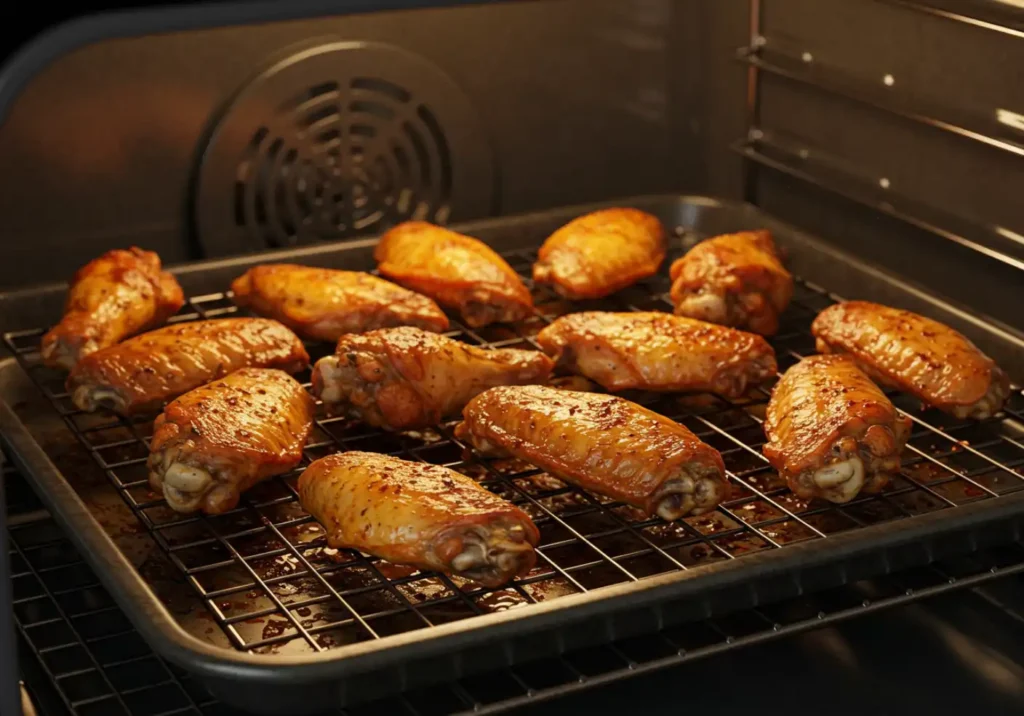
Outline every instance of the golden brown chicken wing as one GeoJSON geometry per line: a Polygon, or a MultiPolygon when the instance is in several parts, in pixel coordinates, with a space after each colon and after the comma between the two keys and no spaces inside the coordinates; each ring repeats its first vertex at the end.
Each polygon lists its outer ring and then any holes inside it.
{"type": "Polygon", "coordinates": [[[633,208],[612,208],[594,212],[577,218],[554,232],[542,245],[533,269],[534,282],[541,284],[551,284],[556,292],[569,299],[593,299],[607,296],[657,272],[665,256],[666,242],[664,229],[656,217],[633,208]]]}
{"type": "Polygon", "coordinates": [[[339,342],[336,353],[317,362],[312,376],[313,392],[331,411],[340,412],[374,426],[400,431],[436,425],[445,417],[457,414],[471,398],[492,386],[543,382],[549,378],[553,362],[541,352],[515,349],[484,349],[442,336],[407,327],[374,331],[365,334],[344,336],[339,342]]]}
{"type": "Polygon", "coordinates": [[[676,422],[617,396],[563,390],[544,386],[496,387],[477,396],[464,409],[464,421],[456,428],[456,436],[487,455],[510,455],[539,467],[555,477],[588,490],[617,499],[668,521],[713,510],[729,493],[723,461],[719,453],[676,422]]]}
{"type": "Polygon", "coordinates": [[[235,303],[277,320],[306,338],[335,342],[343,335],[381,328],[408,325],[434,332],[446,331],[450,322],[441,310],[431,299],[366,273],[307,267],[291,264],[269,264],[252,268],[232,283],[235,303]]]}
{"type": "Polygon", "coordinates": [[[187,393],[168,405],[154,423],[150,454],[147,464],[151,489],[162,493],[172,509],[185,513],[199,511],[209,514],[219,514],[234,508],[243,492],[262,480],[290,471],[301,462],[303,447],[312,427],[315,403],[298,382],[282,371],[272,369],[244,368],[187,393]]]}
{"type": "Polygon", "coordinates": [[[963,335],[945,325],[911,312],[864,301],[849,301],[828,307],[819,314],[812,326],[819,352],[848,353],[867,374],[884,385],[908,392],[928,404],[961,418],[983,419],[998,413],[1010,392],[1009,378],[998,366],[963,335]]]}
{"type": "Polygon", "coordinates": [[[478,485],[474,480],[447,468],[367,452],[346,452],[325,457],[312,463],[299,478],[298,488],[302,506],[325,527],[328,545],[334,548],[352,548],[393,562],[457,575],[491,587],[498,587],[516,576],[526,574],[535,564],[539,531],[524,511],[478,485]]]}
{"type": "Polygon", "coordinates": [[[770,234],[766,230],[725,235],[700,242],[671,266],[670,275],[673,281],[671,296],[677,314],[697,319],[748,330],[764,335],[773,335],[778,331],[779,317],[789,303],[793,288],[793,277],[782,265],[770,234]]]}
{"type": "Polygon", "coordinates": [[[593,380],[612,391],[635,389],[655,391],[709,391],[732,399],[744,396],[749,386],[758,384],[776,375],[775,355],[770,345],[760,336],[717,325],[657,312],[584,312],[561,317],[537,334],[538,344],[560,365],[593,380]]]}
{"type": "Polygon", "coordinates": [[[62,321],[43,337],[41,347],[42,360],[48,365],[70,370],[82,357],[117,343],[124,338],[162,323],[179,310],[185,301],[181,288],[172,275],[162,271],[158,254],[133,247],[128,250],[113,250],[88,263],[77,272],[72,280],[62,321]]]}
{"type": "Polygon", "coordinates": [[[294,374],[309,365],[309,357],[299,338],[278,322],[260,318],[236,318],[201,321],[172,325],[138,336],[123,343],[89,355],[78,363],[68,377],[67,388],[76,406],[83,410],[91,411],[104,407],[124,415],[136,414],[159,408],[167,401],[243,367],[278,368],[294,374]]]}
{"type": "Polygon", "coordinates": [[[381,274],[409,288],[432,298],[444,306],[458,311],[470,327],[481,327],[494,322],[513,322],[524,319],[533,313],[533,304],[529,291],[515,271],[495,252],[482,241],[423,222],[413,221],[403,223],[387,232],[376,247],[375,256],[381,274]]]}
{"type": "Polygon", "coordinates": [[[835,503],[846,503],[861,493],[878,493],[900,468],[900,455],[911,431],[911,421],[898,413],[883,392],[846,356],[813,356],[804,359],[789,369],[775,386],[767,408],[764,426],[768,440],[762,451],[796,495],[805,498],[820,497],[835,503]]]}

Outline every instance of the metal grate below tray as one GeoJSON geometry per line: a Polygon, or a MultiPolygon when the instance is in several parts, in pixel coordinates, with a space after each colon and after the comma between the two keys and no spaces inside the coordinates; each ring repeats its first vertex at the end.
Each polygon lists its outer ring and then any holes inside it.
{"type": "MultiPolygon", "coordinates": [[[[893,401],[913,419],[915,428],[904,455],[902,474],[881,495],[863,497],[841,506],[795,498],[761,455],[761,419],[770,386],[753,391],[746,401],[730,403],[709,395],[632,394],[628,396],[684,424],[723,454],[733,488],[733,496],[712,513],[667,524],[625,506],[565,485],[523,463],[472,456],[451,436],[454,422],[417,433],[387,434],[341,418],[318,417],[303,463],[342,449],[370,450],[453,467],[526,509],[541,530],[538,565],[530,574],[502,589],[488,590],[453,578],[394,565],[354,552],[326,548],[322,529],[299,507],[294,482],[301,469],[253,488],[235,511],[216,517],[184,516],[173,512],[147,487],[145,463],[152,420],[127,420],[75,410],[63,386],[63,377],[39,363],[38,345],[42,330],[5,334],[4,341],[200,598],[234,647],[256,653],[307,653],[378,638],[669,572],[679,571],[810,540],[827,540],[829,535],[999,496],[1024,487],[1024,396],[1016,389],[1003,416],[984,422],[962,422],[934,411],[923,412],[908,396],[894,394],[893,401]]],[[[533,336],[557,316],[579,310],[670,310],[667,278],[660,275],[602,301],[567,303],[545,288],[534,289],[538,314],[522,323],[471,330],[455,320],[449,335],[479,346],[537,348],[533,336]]],[[[818,311],[838,299],[810,283],[798,279],[793,302],[773,343],[783,370],[814,349],[808,326],[818,311]]],[[[192,297],[174,322],[236,314],[226,293],[192,297]]],[[[503,255],[528,281],[535,250],[516,250],[503,255]]],[[[314,343],[309,350],[315,359],[332,347],[314,343]]],[[[683,247],[699,238],[679,228],[683,247]]]]}
{"type": "MultiPolygon", "coordinates": [[[[239,713],[213,699],[201,684],[155,655],[133,628],[57,525],[47,517],[26,521],[12,511],[17,526],[10,529],[10,556],[15,622],[21,638],[27,683],[39,697],[40,714],[58,713],[62,709],[76,716],[228,716],[239,713]],[[61,708],[45,709],[46,702],[54,702],[61,708]]],[[[725,650],[771,640],[1024,571],[1024,545],[1014,544],[793,600],[684,625],[654,634],[480,675],[339,712],[353,716],[384,713],[417,716],[498,713],[703,658],[725,650]]],[[[26,489],[13,473],[4,477],[9,489],[26,489]]]]}

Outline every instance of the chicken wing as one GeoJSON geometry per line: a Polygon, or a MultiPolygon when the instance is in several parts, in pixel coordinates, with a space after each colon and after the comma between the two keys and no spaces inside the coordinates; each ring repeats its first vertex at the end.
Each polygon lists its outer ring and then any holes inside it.
{"type": "Polygon", "coordinates": [[[665,257],[666,242],[664,229],[657,218],[639,210],[628,208],[613,208],[598,211],[579,217],[554,232],[541,247],[533,271],[534,282],[541,284],[551,284],[556,292],[569,299],[595,299],[609,295],[657,272],[665,257]]]}
{"type": "Polygon", "coordinates": [[[811,327],[820,353],[848,353],[867,374],[884,385],[910,393],[926,403],[960,418],[984,419],[998,413],[1010,392],[1009,378],[995,363],[963,335],[943,324],[911,312],[862,301],[849,301],[828,307],[817,316],[811,327]]]}
{"type": "Polygon", "coordinates": [[[90,262],[78,270],[71,283],[62,320],[42,338],[41,355],[45,364],[70,370],[82,357],[117,343],[126,337],[160,324],[179,310],[185,301],[182,289],[172,275],[161,270],[161,262],[157,254],[134,247],[127,250],[113,250],[90,262]]]}
{"type": "Polygon", "coordinates": [[[654,312],[586,312],[563,316],[537,334],[538,344],[561,366],[594,380],[608,390],[640,389],[654,391],[707,391],[732,399],[742,397],[749,386],[758,384],[776,375],[776,361],[773,349],[761,336],[687,318],[654,312]]]}
{"type": "Polygon", "coordinates": [[[700,242],[670,267],[672,282],[671,295],[676,314],[751,331],[764,335],[773,335],[778,331],[779,318],[791,299],[793,287],[793,277],[782,265],[770,234],[766,230],[725,235],[700,242]]]}
{"type": "Polygon", "coordinates": [[[312,380],[314,394],[333,412],[340,412],[374,426],[400,431],[436,425],[445,417],[455,415],[477,394],[493,386],[542,382],[547,381],[553,366],[552,361],[541,352],[515,349],[485,349],[417,329],[405,327],[346,336],[340,340],[335,354],[319,360],[314,368],[312,380]]]}
{"type": "Polygon", "coordinates": [[[325,527],[328,545],[334,548],[352,548],[393,562],[457,575],[494,588],[532,569],[540,533],[524,511],[478,485],[474,480],[447,468],[367,452],[347,452],[324,457],[311,464],[299,478],[298,489],[302,506],[325,527]]]}
{"type": "Polygon", "coordinates": [[[315,403],[298,382],[284,372],[274,369],[244,368],[185,394],[168,405],[154,423],[150,454],[147,464],[151,489],[162,493],[171,509],[185,513],[201,511],[207,514],[219,514],[235,508],[243,492],[262,480],[290,471],[301,462],[303,447],[311,430],[315,403]]]}
{"type": "Polygon", "coordinates": [[[509,455],[533,464],[557,478],[583,488],[622,501],[668,521],[713,510],[729,493],[722,456],[680,424],[617,396],[561,390],[544,386],[496,387],[475,397],[464,410],[464,421],[456,428],[456,436],[486,454],[496,456],[509,455]]]}
{"type": "Polygon", "coordinates": [[[403,223],[387,232],[376,247],[375,256],[381,274],[460,313],[468,326],[476,328],[496,322],[516,322],[533,314],[532,297],[517,273],[495,252],[482,241],[423,222],[413,221],[403,223]]]}
{"type": "Polygon", "coordinates": [[[766,410],[765,431],[768,440],[762,451],[796,495],[805,499],[820,497],[835,503],[847,503],[861,492],[877,494],[900,468],[900,455],[911,431],[911,420],[900,415],[882,391],[846,356],[810,356],[791,367],[776,384],[766,410]]]}
{"type": "Polygon", "coordinates": [[[434,332],[446,331],[450,322],[441,310],[431,299],[366,273],[316,268],[287,264],[272,264],[254,267],[233,282],[232,289],[235,303],[281,322],[302,336],[312,339],[335,342],[343,335],[381,328],[408,325],[434,332]]]}
{"type": "Polygon", "coordinates": [[[300,340],[286,327],[272,320],[255,318],[209,320],[177,324],[150,332],[92,354],[80,361],[70,373],[66,385],[75,405],[83,410],[93,411],[103,406],[124,416],[158,409],[167,401],[243,367],[278,368],[294,374],[309,365],[309,357],[300,340]]]}

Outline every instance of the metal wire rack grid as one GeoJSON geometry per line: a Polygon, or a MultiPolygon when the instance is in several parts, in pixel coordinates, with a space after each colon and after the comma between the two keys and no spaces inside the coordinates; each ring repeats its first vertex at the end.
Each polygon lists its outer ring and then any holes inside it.
{"type": "MultiPolygon", "coordinates": [[[[1024,572],[1024,545],[1012,544],[769,606],[678,626],[656,633],[474,676],[340,711],[339,716],[386,713],[413,716],[497,713],[746,646],[835,623],[875,611],[1024,572]]],[[[10,561],[15,620],[25,658],[31,658],[38,669],[25,674],[35,693],[56,692],[57,701],[73,716],[231,716],[235,711],[214,699],[198,681],[154,655],[56,524],[46,516],[23,521],[20,514],[10,514],[17,526],[10,528],[10,561]],[[38,671],[38,684],[30,677],[38,671]]],[[[13,470],[3,475],[9,490],[25,488],[13,470]]]]}
{"type": "MultiPolygon", "coordinates": [[[[455,421],[424,431],[390,435],[341,418],[319,416],[299,469],[251,489],[237,509],[216,517],[179,515],[148,489],[145,466],[152,419],[128,420],[76,410],[63,387],[62,376],[41,365],[37,348],[43,329],[5,334],[5,343],[192,588],[236,648],[257,653],[319,651],[673,571],[684,570],[850,530],[987,499],[1024,487],[1024,396],[1017,388],[1002,415],[984,422],[961,422],[934,411],[923,412],[908,396],[892,394],[895,404],[912,418],[916,427],[905,450],[902,473],[878,496],[864,496],[842,506],[796,498],[759,452],[764,439],[760,424],[771,386],[765,384],[733,404],[711,395],[628,394],[630,398],[682,423],[723,454],[733,493],[715,512],[670,523],[646,518],[635,509],[566,485],[519,461],[485,459],[470,452],[452,436],[455,421]],[[541,531],[538,566],[503,589],[488,590],[458,579],[390,564],[356,552],[326,548],[322,529],[300,508],[294,483],[304,466],[323,455],[346,449],[368,450],[449,466],[479,480],[485,486],[527,510],[541,531]]],[[[533,336],[558,316],[581,310],[670,310],[667,278],[660,275],[603,300],[568,303],[544,287],[534,287],[536,315],[519,324],[472,330],[454,319],[448,335],[480,346],[538,348],[533,336]]],[[[783,370],[814,349],[808,325],[819,310],[840,298],[800,278],[774,344],[783,370]]],[[[227,293],[193,296],[173,321],[204,319],[237,313],[227,293]]],[[[503,255],[528,283],[535,250],[521,249],[503,255]]],[[[681,248],[702,238],[680,227],[681,248]]],[[[313,359],[330,351],[331,345],[310,344],[313,359]]]]}

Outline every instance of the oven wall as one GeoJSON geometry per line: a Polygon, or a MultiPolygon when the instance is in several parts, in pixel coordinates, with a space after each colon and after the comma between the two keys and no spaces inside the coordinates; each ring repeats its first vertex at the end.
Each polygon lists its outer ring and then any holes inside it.
{"type": "MultiPolygon", "coordinates": [[[[40,73],[17,99],[0,131],[1,288],[67,278],[76,267],[105,249],[132,243],[159,251],[168,263],[376,232],[422,205],[427,218],[447,222],[653,192],[695,192],[751,200],[775,215],[1014,326],[1024,327],[1019,304],[1022,271],[992,257],[994,251],[1024,260],[1024,24],[1019,10],[973,0],[561,0],[534,0],[332,17],[108,40],[61,57],[40,73]],[[429,147],[430,177],[419,177],[423,162],[411,161],[412,200],[398,196],[402,181],[385,182],[364,197],[343,189],[372,183],[349,160],[326,166],[309,130],[295,121],[297,95],[365,75],[399,84],[437,116],[442,138],[429,147]],[[748,66],[736,51],[751,45],[751,6],[760,7],[757,55],[782,71],[757,71],[756,95],[749,95],[748,66]],[[344,40],[387,45],[324,55],[307,64],[294,59],[344,40]],[[259,127],[286,141],[275,156],[270,138],[254,149],[259,127]],[[340,225],[343,216],[361,212],[359,225],[340,225]],[[259,207],[238,185],[264,196],[259,207]],[[293,143],[300,161],[286,162],[293,143]]],[[[401,135],[401,121],[374,115],[385,138],[401,135]]],[[[380,141],[365,157],[391,151],[380,141]]],[[[337,118],[344,124],[350,107],[341,103],[337,118]]]]}
{"type": "MultiPolygon", "coordinates": [[[[245,152],[252,127],[264,124],[290,142],[302,128],[284,118],[279,100],[329,80],[374,67],[380,78],[402,85],[438,115],[449,152],[452,190],[442,217],[453,221],[623,196],[670,191],[739,192],[740,159],[732,155],[711,160],[707,146],[724,146],[741,131],[744,69],[728,58],[745,36],[745,2],[717,14],[702,0],[552,0],[358,15],[112,40],[87,47],[53,62],[19,97],[0,133],[0,213],[6,220],[0,255],[0,287],[66,278],[78,265],[106,249],[131,243],[159,251],[167,263],[261,249],[261,234],[232,229],[236,156],[245,152]],[[310,63],[305,71],[276,74],[287,88],[266,81],[266,68],[309,47],[346,40],[382,43],[405,50],[379,56],[359,49],[310,63]]],[[[278,213],[317,213],[340,183],[264,167],[250,174],[250,182],[262,181],[259,171],[278,172],[277,183],[305,181],[306,198],[278,213]],[[328,181],[324,197],[307,195],[315,181],[328,181]]],[[[360,234],[358,226],[335,230],[317,214],[312,229],[266,239],[284,244],[360,234]]],[[[362,233],[378,231],[387,223],[367,221],[362,233]]],[[[295,224],[279,215],[265,221],[295,224]]]]}
{"type": "Polygon", "coordinates": [[[1002,3],[961,0],[904,1],[888,0],[761,0],[760,57],[774,69],[760,71],[755,140],[746,146],[765,164],[753,161],[750,198],[771,213],[953,299],[1014,326],[1024,328],[1024,166],[1024,11],[1002,3]],[[991,257],[996,251],[1017,265],[991,257]],[[970,241],[971,249],[952,239],[970,241]]]}

